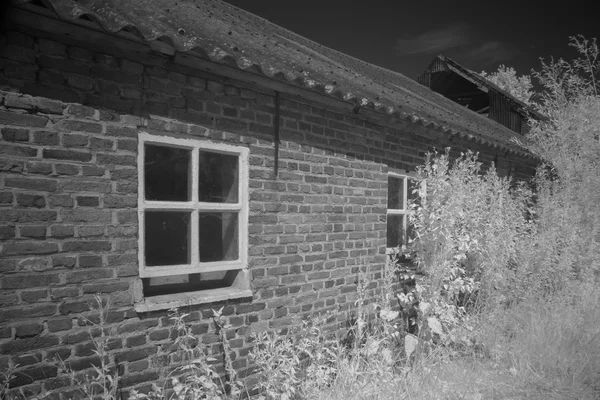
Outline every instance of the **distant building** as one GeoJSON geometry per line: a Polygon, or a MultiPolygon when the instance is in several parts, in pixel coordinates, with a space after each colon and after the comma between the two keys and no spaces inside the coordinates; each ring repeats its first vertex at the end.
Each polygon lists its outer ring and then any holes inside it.
{"type": "Polygon", "coordinates": [[[491,119],[518,133],[523,134],[527,132],[527,125],[526,121],[528,117],[543,119],[542,115],[526,104],[509,93],[481,76],[477,73],[462,66],[451,59],[439,54],[431,63],[422,75],[417,78],[418,82],[441,94],[449,99],[491,119]]]}

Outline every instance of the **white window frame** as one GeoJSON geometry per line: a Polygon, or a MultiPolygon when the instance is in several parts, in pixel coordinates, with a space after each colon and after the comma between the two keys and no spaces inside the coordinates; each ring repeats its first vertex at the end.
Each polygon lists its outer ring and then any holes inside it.
{"type": "MultiPolygon", "coordinates": [[[[393,209],[387,208],[387,202],[386,205],[386,218],[390,215],[404,215],[403,221],[402,232],[403,237],[406,243],[407,221],[408,217],[410,213],[407,208],[408,202],[408,179],[414,179],[414,176],[409,175],[390,171],[388,173],[388,183],[389,181],[389,177],[403,179],[403,196],[402,203],[403,209],[393,209]]],[[[394,252],[395,247],[388,247],[387,240],[387,223],[386,225],[386,253],[389,254],[394,252]]],[[[387,191],[387,195],[389,198],[389,185],[387,191]]]]}
{"type": "MultiPolygon", "coordinates": [[[[249,148],[195,139],[187,139],[156,135],[145,132],[138,132],[138,199],[139,245],[138,250],[139,278],[151,278],[220,271],[241,270],[232,288],[218,289],[205,290],[183,294],[183,304],[190,304],[190,295],[194,295],[199,300],[191,303],[209,302],[251,295],[247,268],[248,264],[248,218],[249,208],[248,193],[249,175],[248,168],[249,148]],[[183,202],[145,200],[145,179],[144,160],[146,143],[190,150],[191,154],[190,178],[191,184],[191,200],[183,202]],[[145,214],[146,210],[175,211],[190,211],[190,224],[191,262],[187,264],[149,267],[145,266],[145,214]],[[203,202],[198,200],[199,150],[236,156],[238,157],[238,203],[223,203],[203,202]],[[238,260],[201,262],[198,243],[199,239],[199,213],[208,211],[229,211],[238,213],[238,260]],[[236,294],[231,291],[242,291],[236,294]],[[212,297],[209,292],[214,292],[212,297]]],[[[158,296],[153,302],[164,302],[166,297],[181,297],[182,294],[158,296]]],[[[140,307],[145,310],[159,309],[164,307],[140,307]]]]}

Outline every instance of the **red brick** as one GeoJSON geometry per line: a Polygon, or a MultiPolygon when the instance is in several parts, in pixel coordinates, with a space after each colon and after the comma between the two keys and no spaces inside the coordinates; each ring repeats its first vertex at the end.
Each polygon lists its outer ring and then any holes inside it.
{"type": "Polygon", "coordinates": [[[43,53],[47,53],[53,55],[66,56],[66,46],[61,43],[50,40],[39,38],[38,41],[38,46],[39,50],[43,53]]]}
{"type": "Polygon", "coordinates": [[[98,279],[107,279],[113,277],[113,271],[109,269],[89,269],[91,270],[67,272],[66,277],[66,283],[78,283],[90,281],[94,281],[98,279]]]}
{"type": "Polygon", "coordinates": [[[110,182],[102,180],[93,180],[73,179],[69,179],[71,180],[62,181],[60,186],[62,191],[67,192],[71,191],[78,192],[90,192],[109,193],[111,189],[110,182]]]}
{"type": "Polygon", "coordinates": [[[52,300],[55,300],[67,298],[74,298],[79,296],[79,288],[75,287],[65,287],[61,288],[57,288],[53,289],[52,288],[51,295],[52,300]]]}
{"type": "Polygon", "coordinates": [[[67,48],[67,52],[69,57],[70,58],[86,62],[89,62],[93,60],[93,55],[94,55],[92,51],[78,47],[70,46],[67,48]]]}
{"type": "Polygon", "coordinates": [[[65,114],[80,118],[91,118],[95,116],[96,110],[90,107],[85,106],[78,104],[70,104],[65,110],[65,114]]]}
{"type": "Polygon", "coordinates": [[[74,236],[74,227],[69,225],[55,225],[50,227],[50,235],[53,237],[61,238],[74,236]]]}
{"type": "Polygon", "coordinates": [[[62,303],[59,307],[59,313],[62,315],[67,315],[72,313],[76,314],[77,313],[81,313],[90,309],[89,303],[84,301],[76,301],[72,302],[66,302],[62,303]]]}
{"type": "Polygon", "coordinates": [[[6,128],[1,128],[2,137],[5,141],[18,142],[25,142],[29,141],[29,131],[24,129],[6,128]]]}
{"type": "Polygon", "coordinates": [[[56,173],[59,175],[64,175],[71,176],[78,175],[79,173],[79,166],[67,164],[57,164],[55,167],[56,173]]]}
{"type": "Polygon", "coordinates": [[[94,150],[99,150],[110,151],[114,149],[114,140],[101,138],[95,138],[95,137],[90,139],[90,148],[94,150]]]}
{"type": "Polygon", "coordinates": [[[100,165],[112,164],[121,165],[136,166],[137,161],[135,156],[125,155],[118,155],[98,153],[97,156],[97,163],[100,165]]]}
{"type": "Polygon", "coordinates": [[[48,321],[47,322],[48,329],[50,332],[54,332],[70,330],[72,327],[72,322],[71,318],[63,318],[61,319],[52,319],[48,321]]]}
{"type": "Polygon", "coordinates": [[[73,207],[74,203],[74,201],[71,195],[50,195],[52,196],[48,196],[48,201],[51,207],[73,207]]]}
{"type": "Polygon", "coordinates": [[[64,222],[90,222],[111,223],[111,217],[110,212],[105,210],[89,209],[75,209],[73,210],[61,210],[61,216],[64,222]]]}
{"type": "Polygon", "coordinates": [[[21,370],[14,373],[14,377],[11,381],[11,387],[18,387],[33,383],[37,381],[46,379],[56,377],[57,373],[57,367],[53,365],[45,365],[43,364],[21,370]]]}
{"type": "Polygon", "coordinates": [[[42,354],[40,353],[34,353],[32,354],[18,355],[12,358],[13,364],[18,366],[21,367],[34,364],[39,364],[42,360],[42,354]]]}
{"type": "Polygon", "coordinates": [[[109,126],[111,125],[107,126],[107,135],[117,136],[128,137],[137,137],[138,131],[136,128],[129,127],[115,126],[109,126]]]}
{"type": "MultiPolygon", "coordinates": [[[[58,58],[44,55],[40,55],[37,59],[38,64],[43,68],[49,68],[57,70],[64,72],[69,72],[84,75],[89,75],[90,70],[89,66],[83,63],[76,61],[70,60],[63,58],[58,58]]],[[[47,97],[52,97],[50,96],[44,96],[47,97]]]]}
{"type": "Polygon", "coordinates": [[[37,131],[35,132],[34,133],[34,143],[38,144],[47,145],[58,145],[59,143],[59,138],[58,134],[54,132],[44,131],[37,131]]]}
{"type": "Polygon", "coordinates": [[[25,275],[7,275],[2,278],[2,289],[17,289],[39,287],[39,286],[44,287],[54,284],[58,284],[60,281],[59,274],[29,274],[25,275]]]}
{"type": "Polygon", "coordinates": [[[57,101],[45,98],[33,98],[33,103],[36,109],[43,113],[52,114],[57,114],[62,115],[64,106],[62,102],[57,101]]]}
{"type": "Polygon", "coordinates": [[[0,227],[0,239],[4,240],[8,239],[16,237],[15,236],[15,229],[13,226],[3,225],[1,226],[0,227]]]}
{"type": "Polygon", "coordinates": [[[21,226],[19,232],[21,237],[26,238],[24,237],[31,238],[38,238],[36,239],[45,238],[46,236],[46,226],[21,226]]]}
{"type": "Polygon", "coordinates": [[[44,317],[53,315],[56,313],[57,307],[55,304],[35,304],[37,305],[15,307],[7,308],[0,309],[0,322],[5,322],[20,319],[27,319],[35,317],[44,317]]]}
{"type": "Polygon", "coordinates": [[[59,71],[55,71],[43,69],[38,72],[38,81],[43,82],[46,84],[50,84],[62,86],[65,82],[65,77],[63,73],[59,71]]]}
{"type": "Polygon", "coordinates": [[[76,345],[75,348],[75,353],[74,355],[78,357],[87,356],[91,356],[95,354],[93,350],[97,350],[95,345],[94,342],[86,342],[88,343],[76,345]]]}
{"type": "Polygon", "coordinates": [[[94,367],[99,367],[101,364],[100,356],[95,355],[91,356],[74,359],[70,359],[65,363],[70,370],[75,371],[79,371],[87,369],[94,367]]]}
{"type": "Polygon", "coordinates": [[[15,157],[36,157],[37,153],[37,149],[33,147],[23,146],[8,144],[0,144],[0,155],[3,155],[15,157]]]}
{"type": "Polygon", "coordinates": [[[8,242],[4,243],[3,247],[2,256],[16,255],[39,254],[50,254],[58,252],[58,246],[56,243],[52,243],[40,241],[19,241],[15,242],[8,242]]]}
{"type": "Polygon", "coordinates": [[[44,117],[27,114],[20,114],[12,112],[0,110],[0,125],[11,125],[33,127],[45,127],[48,121],[48,118],[44,117]]]}
{"type": "Polygon", "coordinates": [[[66,160],[78,161],[83,162],[89,162],[92,158],[92,154],[88,152],[82,152],[70,150],[54,149],[43,149],[42,154],[43,158],[51,159],[66,160]]]}
{"type": "Polygon", "coordinates": [[[0,220],[8,222],[40,222],[55,221],[57,217],[56,211],[27,210],[4,210],[0,209],[0,220]]]}
{"type": "Polygon", "coordinates": [[[23,162],[12,160],[8,160],[1,158],[0,159],[0,171],[7,172],[22,172],[23,170],[23,162]]]}
{"type": "Polygon", "coordinates": [[[140,383],[147,382],[153,382],[159,379],[159,372],[152,370],[154,371],[148,371],[138,374],[129,374],[120,380],[121,385],[126,388],[140,383]]]}
{"type": "Polygon", "coordinates": [[[154,319],[145,320],[126,324],[121,324],[117,329],[117,333],[119,334],[139,331],[148,329],[154,327],[158,325],[158,321],[154,319]]]}
{"type": "Polygon", "coordinates": [[[66,102],[80,102],[80,98],[79,94],[75,91],[59,86],[45,84],[41,84],[37,83],[29,83],[24,86],[22,90],[25,93],[35,96],[50,98],[66,102]]]}
{"type": "Polygon", "coordinates": [[[45,207],[46,203],[44,196],[28,194],[23,194],[17,193],[17,205],[25,207],[34,207],[41,208],[45,207]]]}
{"type": "Polygon", "coordinates": [[[79,227],[78,232],[78,237],[83,237],[104,236],[105,226],[103,225],[93,225],[91,226],[83,226],[79,227]]]}
{"type": "Polygon", "coordinates": [[[12,305],[16,305],[18,303],[19,299],[16,293],[0,293],[0,307],[4,307],[12,305]]]}
{"type": "Polygon", "coordinates": [[[18,325],[16,328],[16,338],[24,338],[33,337],[38,335],[42,332],[44,328],[42,324],[38,323],[29,323],[31,324],[18,325]]]}
{"type": "Polygon", "coordinates": [[[124,351],[116,354],[115,359],[120,363],[128,361],[129,362],[136,361],[147,358],[152,355],[156,353],[156,347],[150,346],[151,347],[140,348],[124,351]]]}
{"type": "Polygon", "coordinates": [[[35,174],[48,175],[52,174],[53,170],[52,168],[52,164],[46,163],[28,162],[27,165],[26,170],[28,173],[35,174]]]}
{"type": "Polygon", "coordinates": [[[67,79],[67,84],[77,89],[79,89],[89,91],[93,89],[94,87],[94,80],[90,78],[83,76],[78,75],[74,75],[72,76],[68,76],[67,79]]]}
{"type": "Polygon", "coordinates": [[[96,251],[106,251],[111,249],[111,245],[109,241],[98,241],[86,240],[84,241],[68,241],[63,244],[63,251],[68,252],[96,251]]]}
{"type": "MultiPolygon", "coordinates": [[[[99,267],[103,265],[102,257],[100,256],[92,255],[84,256],[82,255],[78,257],[79,261],[78,263],[80,268],[99,267]]],[[[87,293],[93,293],[88,291],[87,293]]],[[[84,290],[85,292],[85,287],[84,290]]]]}
{"type": "Polygon", "coordinates": [[[78,147],[82,148],[87,146],[89,142],[89,138],[87,135],[73,134],[63,134],[62,143],[65,147],[78,147]]]}
{"type": "Polygon", "coordinates": [[[82,168],[82,174],[85,176],[101,176],[105,175],[106,170],[103,168],[95,166],[88,166],[84,165],[82,168]]]}

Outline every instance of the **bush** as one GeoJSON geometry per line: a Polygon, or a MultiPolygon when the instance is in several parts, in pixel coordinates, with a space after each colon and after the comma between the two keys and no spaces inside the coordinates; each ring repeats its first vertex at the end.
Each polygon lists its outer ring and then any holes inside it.
{"type": "Polygon", "coordinates": [[[499,303],[506,302],[507,294],[514,283],[515,267],[523,241],[528,241],[531,233],[531,223],[527,218],[527,201],[531,194],[523,185],[511,191],[509,180],[498,176],[494,166],[484,171],[475,153],[467,152],[451,163],[448,149],[445,154],[428,154],[424,166],[417,168],[418,175],[416,189],[420,202],[411,205],[410,219],[415,235],[410,248],[415,254],[418,267],[426,276],[423,295],[437,307],[436,313],[441,313],[443,308],[452,307],[447,319],[458,314],[466,308],[494,307],[499,303]]]}

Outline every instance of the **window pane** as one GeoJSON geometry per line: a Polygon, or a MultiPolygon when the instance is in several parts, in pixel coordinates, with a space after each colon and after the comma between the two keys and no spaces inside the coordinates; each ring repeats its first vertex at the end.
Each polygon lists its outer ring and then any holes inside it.
{"type": "Polygon", "coordinates": [[[404,215],[397,215],[387,214],[387,246],[388,248],[401,246],[403,244],[403,223],[404,215]]]}
{"type": "Polygon", "coordinates": [[[238,239],[239,235],[238,224],[238,215],[234,212],[212,212],[210,213],[200,213],[199,218],[199,238],[200,260],[202,262],[229,260],[238,260],[238,239]]]}
{"type": "Polygon", "coordinates": [[[208,202],[213,202],[238,203],[238,156],[199,151],[199,201],[208,202]]]}
{"type": "Polygon", "coordinates": [[[387,209],[404,209],[404,184],[403,186],[404,179],[396,177],[388,176],[388,202],[387,209]]]}
{"type": "Polygon", "coordinates": [[[190,232],[190,213],[186,212],[156,211],[145,211],[145,254],[146,266],[154,266],[186,264],[190,264],[190,248],[189,244],[190,232]]]}
{"type": "Polygon", "coordinates": [[[172,201],[190,201],[190,193],[189,176],[191,151],[182,149],[155,145],[145,144],[144,168],[145,180],[145,199],[149,200],[172,201]]]}

